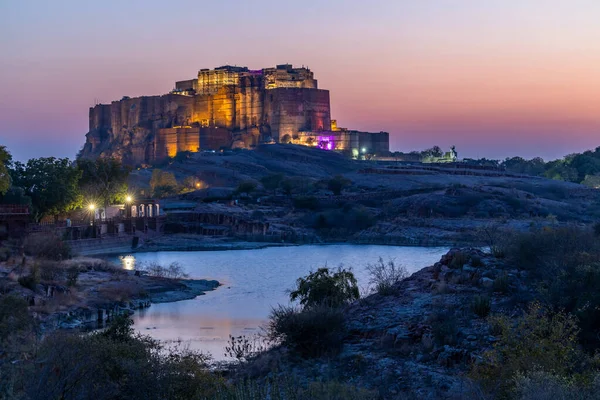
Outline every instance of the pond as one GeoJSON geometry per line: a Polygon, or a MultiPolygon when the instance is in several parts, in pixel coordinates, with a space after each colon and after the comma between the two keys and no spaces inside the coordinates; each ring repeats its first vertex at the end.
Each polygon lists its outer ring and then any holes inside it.
{"type": "Polygon", "coordinates": [[[224,349],[230,335],[238,336],[242,335],[251,336],[260,332],[260,327],[264,325],[272,308],[279,304],[289,304],[289,292],[294,286],[296,279],[322,266],[335,268],[341,265],[352,268],[362,292],[367,289],[369,278],[366,269],[367,264],[376,262],[380,256],[386,261],[393,260],[406,268],[411,274],[438,261],[448,248],[432,248],[365,245],[303,245],[305,246],[278,247],[250,250],[173,252],[136,253],[134,263],[156,262],[164,266],[174,262],[179,262],[192,279],[215,279],[222,283],[221,287],[195,299],[173,303],[153,304],[150,308],[135,313],[133,317],[136,330],[168,343],[180,341],[191,348],[211,353],[215,360],[225,360],[224,349]]]}

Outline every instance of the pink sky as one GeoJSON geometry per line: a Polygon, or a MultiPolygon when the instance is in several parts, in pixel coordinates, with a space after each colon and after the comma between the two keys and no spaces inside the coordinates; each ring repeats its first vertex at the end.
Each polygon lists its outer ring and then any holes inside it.
{"type": "Polygon", "coordinates": [[[190,0],[157,1],[107,1],[92,5],[73,0],[54,2],[27,0],[0,3],[0,144],[7,144],[17,159],[51,155],[73,157],[84,142],[88,119],[88,108],[96,99],[106,103],[127,96],[162,94],[170,90],[176,80],[193,78],[199,68],[210,68],[225,64],[244,65],[255,69],[287,62],[311,67],[321,87],[331,91],[333,117],[343,127],[374,131],[390,131],[392,150],[408,151],[439,145],[446,148],[455,143],[460,156],[498,158],[514,155],[554,158],[600,145],[600,2],[588,0],[523,0],[518,2],[494,0],[373,1],[366,3],[356,0],[305,1],[301,4],[261,0],[250,3],[231,0],[208,4],[190,0]]]}

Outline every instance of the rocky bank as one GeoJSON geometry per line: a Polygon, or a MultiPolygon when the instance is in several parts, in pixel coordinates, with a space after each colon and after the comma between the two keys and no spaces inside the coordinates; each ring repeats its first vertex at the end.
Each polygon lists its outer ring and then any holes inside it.
{"type": "Polygon", "coordinates": [[[102,325],[117,314],[130,314],[139,309],[150,307],[152,303],[164,303],[192,299],[216,288],[220,285],[218,281],[208,280],[174,279],[150,276],[136,271],[128,271],[102,260],[90,258],[77,258],[72,260],[56,263],[41,261],[36,264],[33,260],[27,260],[25,265],[0,264],[0,293],[15,295],[27,299],[42,331],[47,332],[59,329],[92,328],[102,325]],[[30,274],[35,265],[42,279],[34,286],[26,287],[19,283],[19,279],[30,274]],[[74,276],[76,271],[76,282],[68,283],[68,276],[74,276]]]}
{"type": "Polygon", "coordinates": [[[346,310],[348,333],[344,339],[342,352],[333,358],[314,360],[290,361],[284,349],[276,348],[259,357],[255,365],[272,365],[274,359],[287,365],[282,370],[291,370],[308,380],[328,376],[360,386],[377,389],[387,398],[450,399],[477,398],[477,390],[467,377],[471,365],[479,361],[482,353],[497,341],[485,317],[489,313],[497,313],[512,309],[509,305],[516,293],[525,299],[530,291],[523,283],[524,274],[492,256],[474,248],[452,249],[437,263],[414,274],[396,285],[392,293],[387,295],[373,294],[354,303],[346,310]],[[485,299],[489,299],[487,311],[485,299]],[[480,305],[483,298],[483,311],[480,305]]]}

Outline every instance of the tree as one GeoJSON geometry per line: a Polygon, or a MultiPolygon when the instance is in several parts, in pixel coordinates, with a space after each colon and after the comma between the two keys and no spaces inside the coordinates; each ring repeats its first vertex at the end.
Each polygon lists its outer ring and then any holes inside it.
{"type": "Polygon", "coordinates": [[[178,186],[177,181],[173,173],[163,171],[159,169],[155,169],[152,174],[150,184],[153,196],[158,197],[165,197],[170,196],[176,194],[178,190],[178,186]]]}
{"type": "Polygon", "coordinates": [[[281,143],[284,144],[288,144],[290,143],[292,139],[290,135],[289,134],[285,134],[281,139],[281,143]]]}
{"type": "Polygon", "coordinates": [[[11,154],[7,151],[5,146],[0,146],[0,195],[5,195],[11,185],[11,178],[9,174],[8,166],[11,161],[11,154]]]}
{"type": "Polygon", "coordinates": [[[350,185],[351,181],[344,177],[340,175],[337,175],[329,180],[328,183],[328,189],[332,191],[335,196],[340,195],[343,189],[350,185]]]}
{"type": "Polygon", "coordinates": [[[264,177],[260,180],[266,190],[272,190],[274,194],[279,187],[284,178],[284,175],[280,173],[276,173],[278,174],[272,174],[264,177]]]}
{"type": "Polygon", "coordinates": [[[88,160],[79,160],[77,163],[79,168],[82,172],[82,176],[80,180],[80,186],[87,197],[96,199],[104,205],[105,209],[111,204],[124,201],[128,190],[127,180],[129,176],[130,169],[122,165],[117,159],[111,158],[99,158],[94,161],[88,160]]]}
{"type": "Polygon", "coordinates": [[[315,306],[324,305],[332,307],[338,307],[356,300],[360,297],[356,279],[351,271],[340,268],[332,274],[328,268],[319,268],[316,272],[312,272],[307,276],[298,279],[296,283],[296,289],[290,293],[290,298],[293,302],[298,299],[304,308],[309,308],[315,306]]]}
{"type": "Polygon", "coordinates": [[[241,194],[242,193],[250,194],[252,192],[256,189],[257,185],[257,183],[253,181],[244,181],[239,184],[237,189],[236,192],[241,194]]]}
{"type": "Polygon", "coordinates": [[[66,158],[60,159],[50,157],[46,158],[31,159],[25,164],[18,162],[14,163],[14,167],[11,173],[14,186],[23,188],[26,195],[31,197],[34,217],[38,221],[46,215],[53,215],[57,220],[59,215],[82,207],[82,196],[79,189],[79,181],[81,177],[81,171],[66,158]]]}

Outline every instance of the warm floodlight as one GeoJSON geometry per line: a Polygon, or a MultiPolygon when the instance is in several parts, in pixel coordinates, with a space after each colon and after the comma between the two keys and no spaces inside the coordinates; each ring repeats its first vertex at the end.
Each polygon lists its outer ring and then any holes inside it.
{"type": "Polygon", "coordinates": [[[132,202],[132,198],[131,196],[127,196],[126,198],[126,202],[128,203],[132,202]]]}
{"type": "Polygon", "coordinates": [[[89,209],[93,211],[94,209],[95,211],[96,206],[94,204],[90,204],[89,207],[89,209]]]}

